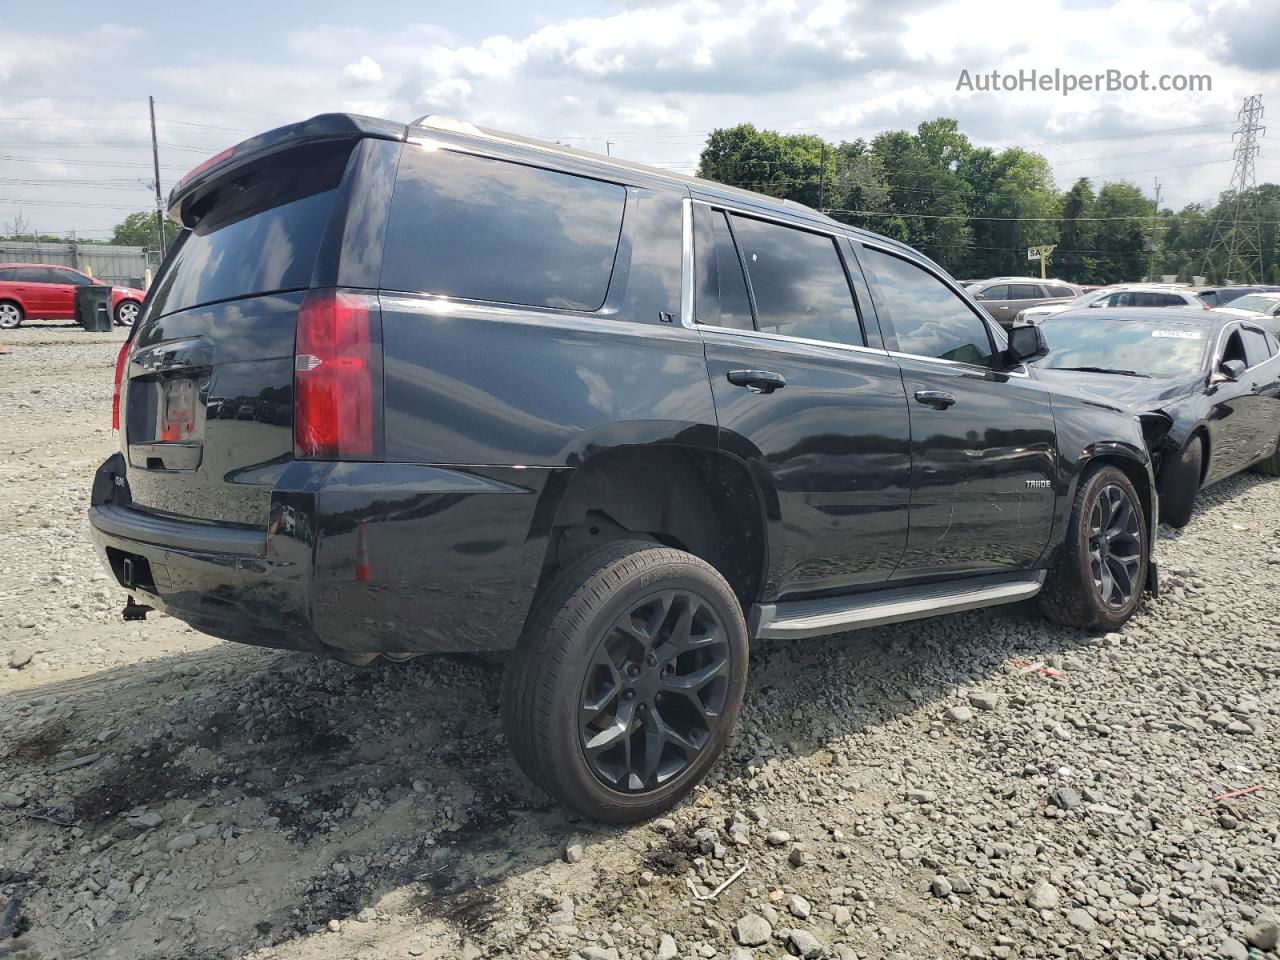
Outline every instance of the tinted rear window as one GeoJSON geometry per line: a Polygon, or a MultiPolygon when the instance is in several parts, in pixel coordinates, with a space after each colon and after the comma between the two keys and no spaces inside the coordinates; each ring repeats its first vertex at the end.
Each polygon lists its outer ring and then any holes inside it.
{"type": "Polygon", "coordinates": [[[593,311],[604,304],[614,263],[626,199],[626,188],[616,184],[499,160],[408,145],[401,160],[388,225],[380,284],[382,288],[506,303],[593,311]]]}
{"type": "Polygon", "coordinates": [[[199,204],[200,221],[193,230],[184,230],[159,282],[150,314],[156,316],[211,302],[264,293],[309,287],[318,250],[333,210],[336,194],[352,145],[348,143],[290,152],[252,170],[234,174],[211,195],[199,204]]]}

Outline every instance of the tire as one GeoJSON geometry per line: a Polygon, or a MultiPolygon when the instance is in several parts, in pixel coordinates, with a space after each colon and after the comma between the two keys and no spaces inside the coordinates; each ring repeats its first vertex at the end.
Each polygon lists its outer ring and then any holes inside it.
{"type": "Polygon", "coordinates": [[[140,306],[137,301],[129,300],[123,300],[116,308],[114,318],[116,326],[132,327],[136,321],[140,310],[140,306]]]}
{"type": "Polygon", "coordinates": [[[1145,587],[1150,553],[1150,536],[1140,500],[1129,478],[1116,467],[1101,464],[1081,477],[1069,520],[1066,538],[1037,598],[1043,615],[1054,623],[1097,631],[1112,631],[1120,628],[1138,610],[1145,587]],[[1123,516],[1124,536],[1109,538],[1100,558],[1094,546],[1099,535],[1091,535],[1091,528],[1097,525],[1100,509],[1103,530],[1121,526],[1123,516]],[[1113,588],[1120,584],[1119,571],[1128,569],[1129,591],[1119,602],[1114,589],[1107,590],[1108,575],[1113,588]],[[1124,515],[1120,499],[1128,508],[1124,515]]]}
{"type": "Polygon", "coordinates": [[[736,721],[745,688],[749,642],[741,607],[731,588],[714,568],[691,554],[645,541],[620,541],[594,551],[554,578],[536,602],[519,647],[508,660],[504,677],[503,720],[510,748],[520,767],[535,784],[584,816],[607,823],[622,824],[644,820],[672,807],[698,783],[720,754],[736,721]]]}
{"type": "Polygon", "coordinates": [[[1162,467],[1157,483],[1160,502],[1160,520],[1175,528],[1182,528],[1189,522],[1200,487],[1204,451],[1203,440],[1197,435],[1193,435],[1182,449],[1168,458],[1162,467]]]}
{"type": "Polygon", "coordinates": [[[0,329],[14,329],[21,325],[25,317],[24,313],[20,305],[11,301],[0,301],[0,329]]]}
{"type": "Polygon", "coordinates": [[[1259,461],[1252,466],[1251,469],[1262,474],[1270,476],[1280,476],[1280,438],[1278,438],[1275,449],[1271,455],[1259,461]]]}

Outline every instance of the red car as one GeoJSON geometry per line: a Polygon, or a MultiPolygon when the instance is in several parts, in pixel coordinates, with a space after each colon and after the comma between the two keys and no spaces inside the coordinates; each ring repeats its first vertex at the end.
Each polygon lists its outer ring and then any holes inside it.
{"type": "MultiPolygon", "coordinates": [[[[26,318],[49,319],[75,319],[74,300],[76,286],[102,283],[72,268],[55,265],[0,263],[0,328],[8,329],[18,327],[26,318]]],[[[145,293],[141,290],[122,286],[112,286],[112,313],[116,325],[132,326],[139,313],[145,293]]]]}

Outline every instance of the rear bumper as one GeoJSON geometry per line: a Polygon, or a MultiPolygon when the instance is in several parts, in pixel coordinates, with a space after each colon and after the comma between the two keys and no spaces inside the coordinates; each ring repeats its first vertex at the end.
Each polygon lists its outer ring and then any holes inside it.
{"type": "Polygon", "coordinates": [[[269,524],[256,528],[170,518],[133,507],[121,458],[117,454],[98,469],[89,516],[95,546],[106,567],[139,603],[150,605],[213,637],[271,647],[352,654],[500,650],[514,647],[536,588],[547,540],[535,517],[542,491],[560,471],[501,468],[437,468],[424,465],[293,462],[272,489],[269,524]]]}

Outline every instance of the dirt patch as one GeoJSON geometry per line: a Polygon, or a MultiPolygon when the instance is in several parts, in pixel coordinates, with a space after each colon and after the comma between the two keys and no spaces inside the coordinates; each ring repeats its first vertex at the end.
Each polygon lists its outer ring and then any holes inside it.
{"type": "Polygon", "coordinates": [[[185,766],[171,759],[165,749],[157,746],[142,753],[121,759],[103,775],[98,782],[75,795],[72,804],[78,817],[92,823],[100,823],[135,807],[155,805],[190,791],[202,789],[211,783],[210,776],[197,774],[185,766]]]}
{"type": "Polygon", "coordinates": [[[71,731],[67,723],[60,721],[49,724],[27,737],[19,740],[12,745],[4,755],[6,759],[35,763],[49,760],[56,756],[70,738],[71,731]]]}

